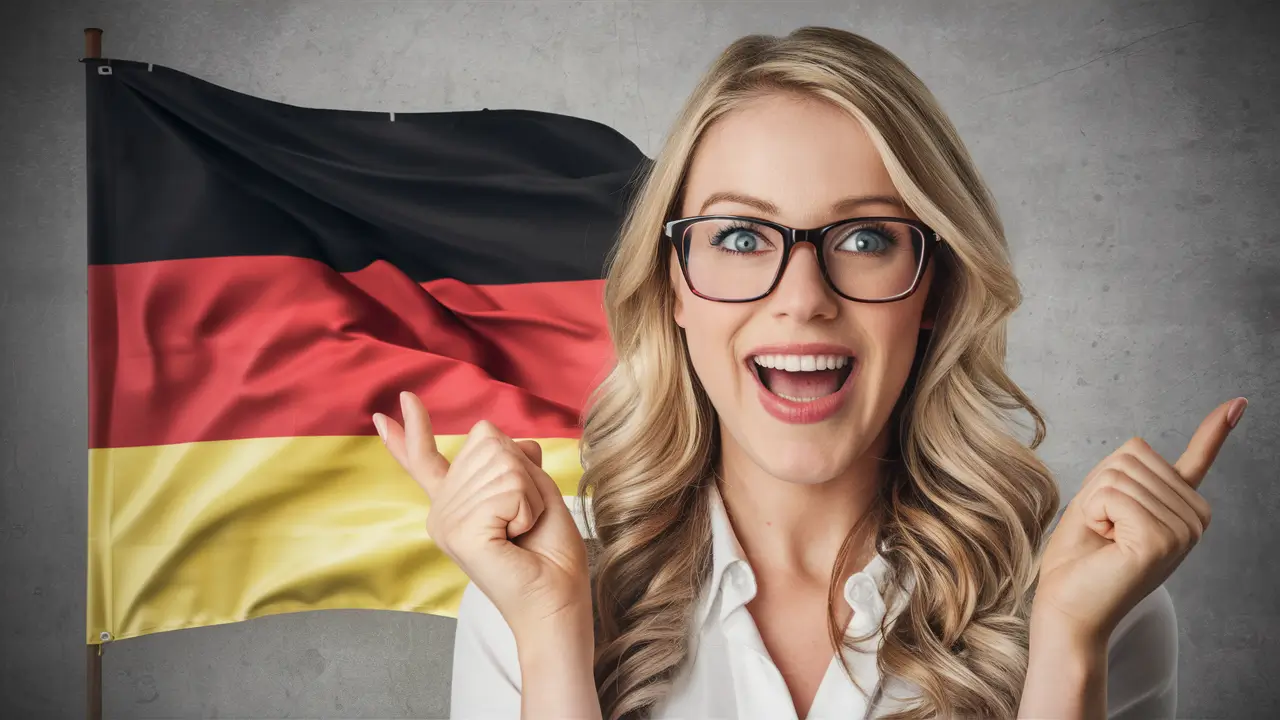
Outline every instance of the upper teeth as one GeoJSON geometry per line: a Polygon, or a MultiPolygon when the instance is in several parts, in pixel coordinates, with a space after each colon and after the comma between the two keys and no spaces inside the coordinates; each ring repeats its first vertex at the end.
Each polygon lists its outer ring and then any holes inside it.
{"type": "Polygon", "coordinates": [[[849,362],[850,358],[846,356],[826,355],[757,355],[753,357],[755,363],[763,367],[794,372],[799,371],[829,370],[842,368],[849,362]]]}

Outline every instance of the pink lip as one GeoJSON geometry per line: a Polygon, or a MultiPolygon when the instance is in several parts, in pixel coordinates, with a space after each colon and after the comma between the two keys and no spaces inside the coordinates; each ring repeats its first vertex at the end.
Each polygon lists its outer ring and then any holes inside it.
{"type": "Polygon", "coordinates": [[[854,379],[860,368],[860,364],[850,348],[838,345],[809,343],[802,344],[762,346],[754,349],[745,359],[746,369],[756,383],[761,404],[768,413],[780,421],[791,424],[807,424],[820,422],[834,416],[844,407],[850,394],[854,379]],[[850,375],[835,393],[809,402],[795,402],[774,394],[765,388],[754,368],[752,357],[764,354],[805,355],[830,355],[853,356],[853,366],[850,375]]]}
{"type": "Polygon", "coordinates": [[[805,343],[801,344],[787,344],[760,346],[753,349],[747,354],[747,359],[759,355],[772,354],[795,355],[831,355],[854,356],[853,350],[846,346],[827,343],[805,343]]]}

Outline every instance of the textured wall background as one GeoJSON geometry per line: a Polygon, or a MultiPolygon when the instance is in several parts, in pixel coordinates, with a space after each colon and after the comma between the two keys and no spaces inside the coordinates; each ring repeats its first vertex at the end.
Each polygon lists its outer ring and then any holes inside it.
{"type": "MultiPolygon", "coordinates": [[[[0,715],[18,718],[73,718],[83,714],[86,430],[85,180],[81,29],[105,28],[105,56],[162,63],[240,91],[299,105],[404,112],[519,107],[581,115],[614,126],[652,154],[680,102],[713,55],[738,35],[824,23],[853,29],[893,49],[927,81],[959,126],[1003,211],[1027,298],[1010,332],[1010,362],[1015,376],[1048,415],[1051,435],[1042,450],[1069,498],[1090,466],[1135,433],[1174,458],[1207,410],[1239,393],[1252,405],[1202,489],[1216,508],[1214,526],[1169,583],[1181,622],[1181,717],[1280,717],[1280,587],[1274,555],[1280,540],[1280,162],[1280,13],[1275,3],[1190,0],[902,0],[898,2],[491,2],[167,0],[8,0],[0,5],[0,188],[0,354],[0,603],[0,715]]],[[[436,617],[355,611],[293,614],[235,625],[158,635],[108,646],[103,660],[107,718],[229,717],[436,718],[447,716],[453,621],[436,617]]]]}

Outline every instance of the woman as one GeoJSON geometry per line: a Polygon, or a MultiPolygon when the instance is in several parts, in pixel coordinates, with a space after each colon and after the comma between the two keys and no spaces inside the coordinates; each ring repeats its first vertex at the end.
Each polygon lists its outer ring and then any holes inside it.
{"type": "Polygon", "coordinates": [[[1195,489],[1243,409],[1243,398],[1215,409],[1173,466],[1135,438],[1095,467],[1040,555],[1042,539],[1060,503],[1055,483],[1032,451],[1045,435],[1040,413],[1004,371],[1006,321],[1021,300],[993,202],[955,131],[923,84],[890,53],[856,34],[808,27],[784,38],[744,37],[719,56],[688,102],[632,206],[609,271],[604,300],[618,359],[586,417],[582,457],[599,555],[590,581],[585,545],[533,442],[514,442],[489,423],[478,423],[451,465],[435,448],[428,414],[416,396],[402,395],[403,427],[381,413],[373,419],[391,452],[431,495],[428,533],[472,578],[460,607],[453,684],[453,717],[637,718],[788,717],[1173,717],[1176,690],[1176,622],[1164,582],[1209,523],[1209,507],[1195,489]],[[1005,426],[1005,411],[1021,409],[1035,421],[1034,440],[1021,443],[1005,426]]]}

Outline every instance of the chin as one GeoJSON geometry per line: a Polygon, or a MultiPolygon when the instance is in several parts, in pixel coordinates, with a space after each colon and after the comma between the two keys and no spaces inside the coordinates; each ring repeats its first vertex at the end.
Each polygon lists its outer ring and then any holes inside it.
{"type": "Polygon", "coordinates": [[[772,477],[784,482],[801,485],[814,485],[826,482],[842,474],[853,463],[854,457],[848,456],[850,448],[833,448],[831,443],[817,437],[789,440],[775,436],[770,438],[763,438],[752,444],[752,452],[759,467],[772,477]]]}

